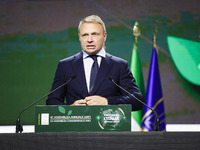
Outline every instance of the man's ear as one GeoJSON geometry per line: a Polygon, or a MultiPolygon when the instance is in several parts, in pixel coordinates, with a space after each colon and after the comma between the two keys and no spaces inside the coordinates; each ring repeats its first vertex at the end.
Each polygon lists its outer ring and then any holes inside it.
{"type": "Polygon", "coordinates": [[[80,33],[78,33],[79,40],[80,42],[80,33]]]}
{"type": "Polygon", "coordinates": [[[105,32],[104,35],[104,43],[106,41],[107,37],[107,32],[105,32]]]}

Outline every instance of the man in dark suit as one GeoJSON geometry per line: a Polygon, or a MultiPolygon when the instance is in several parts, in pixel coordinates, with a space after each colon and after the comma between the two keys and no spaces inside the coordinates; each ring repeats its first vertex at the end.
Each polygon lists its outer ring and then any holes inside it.
{"type": "Polygon", "coordinates": [[[127,104],[131,104],[133,110],[138,110],[142,109],[142,104],[137,100],[120,89],[109,79],[112,75],[113,80],[136,97],[142,101],[144,101],[140,91],[136,84],[128,65],[127,61],[109,54],[104,50],[104,43],[106,40],[107,34],[105,26],[103,21],[97,16],[93,15],[87,17],[80,21],[78,29],[79,29],[79,39],[81,44],[82,50],[81,52],[75,55],[65,59],[61,60],[58,65],[55,75],[54,81],[51,90],[53,90],[62,84],[69,80],[72,75],[77,76],[73,79],[64,87],[50,95],[49,96],[46,102],[47,105],[108,105],[127,104]]]}

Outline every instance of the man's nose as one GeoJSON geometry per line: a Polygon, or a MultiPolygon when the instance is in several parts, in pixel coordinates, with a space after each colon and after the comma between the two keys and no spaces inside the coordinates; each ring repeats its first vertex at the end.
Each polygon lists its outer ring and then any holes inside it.
{"type": "Polygon", "coordinates": [[[93,42],[93,40],[92,35],[89,35],[87,40],[89,43],[93,42]]]}

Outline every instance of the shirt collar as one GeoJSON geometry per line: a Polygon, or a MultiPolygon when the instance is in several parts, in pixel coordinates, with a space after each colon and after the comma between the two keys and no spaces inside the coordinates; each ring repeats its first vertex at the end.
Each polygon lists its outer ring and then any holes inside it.
{"type": "MultiPolygon", "coordinates": [[[[105,50],[102,46],[102,48],[96,55],[100,56],[105,58],[106,54],[105,50]]],[[[83,54],[83,59],[87,58],[89,56],[86,52],[82,50],[83,54]]]]}

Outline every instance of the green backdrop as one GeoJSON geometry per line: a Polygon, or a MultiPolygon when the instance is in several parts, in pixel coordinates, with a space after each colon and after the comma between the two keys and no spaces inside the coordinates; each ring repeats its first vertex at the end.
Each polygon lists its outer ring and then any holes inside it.
{"type": "MultiPolygon", "coordinates": [[[[166,39],[167,35],[179,37],[196,41],[199,41],[200,21],[200,2],[193,0],[189,3],[184,0],[180,11],[179,5],[175,5],[166,1],[157,1],[152,4],[149,2],[143,3],[132,1],[107,1],[105,2],[97,1],[102,7],[102,9],[86,1],[81,1],[75,1],[19,1],[0,1],[0,8],[0,69],[0,125],[14,125],[20,111],[27,106],[49,92],[52,84],[56,68],[59,60],[67,57],[79,52],[81,49],[78,38],[77,31],[78,22],[81,18],[91,14],[96,14],[102,17],[107,27],[108,37],[106,44],[106,51],[112,54],[120,57],[130,62],[132,49],[134,38],[131,30],[119,22],[120,19],[127,25],[132,27],[137,20],[141,28],[142,35],[151,41],[154,32],[155,22],[158,22],[157,44],[166,52],[159,51],[158,55],[161,78],[166,114],[166,123],[200,123],[198,117],[200,113],[200,88],[186,81],[178,72],[173,62],[169,53],[166,39]],[[112,16],[118,16],[118,20],[112,16]],[[108,10],[110,13],[104,10],[108,10]]],[[[152,44],[139,37],[138,51],[142,66],[144,77],[145,85],[147,84],[148,74],[152,50],[152,44]]],[[[21,120],[22,124],[34,124],[34,106],[22,113],[21,120]]],[[[45,99],[37,104],[45,105],[45,99]]]]}

